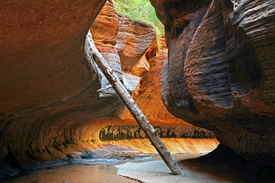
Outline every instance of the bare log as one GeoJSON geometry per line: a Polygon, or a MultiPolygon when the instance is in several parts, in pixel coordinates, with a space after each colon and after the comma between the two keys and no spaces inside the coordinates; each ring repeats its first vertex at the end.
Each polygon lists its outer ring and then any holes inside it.
{"type": "Polygon", "coordinates": [[[114,86],[110,85],[104,88],[98,89],[97,92],[99,92],[110,88],[114,86]]]}
{"type": "Polygon", "coordinates": [[[156,149],[166,164],[174,175],[181,175],[182,173],[178,165],[162,141],[156,133],[157,132],[153,127],[139,108],[128,92],[124,86],[120,81],[111,68],[97,49],[94,44],[92,39],[91,38],[91,33],[89,32],[87,37],[89,46],[90,46],[90,51],[92,52],[94,59],[99,67],[120,97],[128,109],[149,138],[152,144],[156,149]]]}

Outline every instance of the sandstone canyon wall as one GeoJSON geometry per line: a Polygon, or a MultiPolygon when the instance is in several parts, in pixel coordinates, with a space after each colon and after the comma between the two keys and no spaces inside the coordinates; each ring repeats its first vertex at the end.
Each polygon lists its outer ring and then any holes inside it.
{"type": "MultiPolygon", "coordinates": [[[[90,31],[92,32],[95,43],[109,64],[116,70],[118,67],[121,73],[122,70],[125,86],[130,89],[137,79],[141,81],[138,86],[134,91],[133,97],[150,122],[155,126],[160,129],[159,136],[165,138],[169,137],[180,138],[209,139],[209,146],[205,148],[201,148],[201,151],[196,150],[195,145],[187,150],[181,147],[175,152],[197,152],[208,151],[218,144],[214,137],[213,133],[204,129],[193,126],[169,114],[162,102],[160,97],[161,89],[161,71],[164,63],[167,58],[167,49],[162,37],[162,46],[159,50],[155,31],[151,26],[139,21],[124,17],[115,13],[112,3],[107,1],[105,5],[92,25],[90,31]],[[118,25],[117,35],[114,31],[109,32],[103,30],[108,30],[111,25],[118,25]],[[106,51],[116,55],[119,54],[119,57],[115,56],[106,56],[106,51]],[[116,41],[110,43],[111,37],[116,37],[116,41]],[[120,61],[113,61],[115,57],[120,61]],[[107,17],[112,17],[111,19],[107,17]]],[[[134,119],[124,105],[114,114],[120,118],[107,118],[101,119],[100,127],[94,128],[95,124],[100,120],[94,120],[91,131],[93,131],[95,138],[99,136],[100,140],[116,140],[115,144],[120,140],[127,140],[127,146],[131,146],[132,142],[128,139],[145,138],[143,131],[139,127],[134,119]]],[[[140,143],[144,146],[151,146],[146,142],[137,142],[137,139],[134,144],[140,143]]],[[[114,91],[109,89],[103,91],[110,93],[114,91]]],[[[151,147],[149,152],[156,152],[151,147]]],[[[138,149],[144,152],[144,149],[140,148],[138,149]]],[[[173,141],[166,140],[173,144],[173,141]]],[[[180,142],[184,145],[185,142],[180,142]]]]}
{"type": "Polygon", "coordinates": [[[194,125],[213,131],[221,144],[220,148],[229,148],[235,153],[248,160],[256,160],[271,165],[275,165],[275,138],[274,134],[275,126],[275,72],[274,68],[275,62],[275,2],[271,0],[191,0],[162,0],[158,1],[150,0],[156,10],[158,17],[165,26],[165,35],[168,48],[168,59],[163,68],[162,81],[162,98],[168,110],[174,115],[194,125]]]}
{"type": "MultiPolygon", "coordinates": [[[[100,147],[110,135],[104,135],[104,129],[120,129],[130,127],[125,132],[134,134],[138,129],[135,121],[126,111],[124,106],[114,91],[110,89],[97,92],[98,89],[108,86],[108,82],[94,62],[89,50],[86,37],[88,31],[91,30],[96,46],[124,84],[130,93],[135,91],[134,96],[143,110],[147,111],[146,116],[158,126],[163,137],[180,137],[213,138],[213,133],[191,125],[170,115],[166,110],[159,97],[161,89],[160,85],[161,69],[166,58],[167,48],[159,50],[156,44],[155,32],[153,28],[141,22],[117,15],[116,11],[111,1],[107,1],[103,8],[105,1],[93,1],[89,2],[80,0],[71,2],[59,1],[51,2],[41,0],[37,1],[11,2],[0,1],[0,59],[1,63],[0,72],[0,170],[0,180],[2,175],[14,175],[21,171],[41,167],[41,161],[68,158],[72,152],[93,147],[100,147]],[[148,107],[148,103],[156,106],[156,111],[148,107]],[[136,91],[135,90],[140,80],[142,81],[136,91]]],[[[213,149],[218,143],[214,140],[207,149],[213,149]]],[[[201,144],[195,152],[207,151],[201,144]]],[[[186,151],[193,152],[195,144],[194,142],[186,151]]],[[[147,141],[139,147],[148,146],[151,142],[147,141]]],[[[138,149],[136,140],[131,147],[138,149]]],[[[125,139],[123,133],[118,139],[125,139]]],[[[179,140],[173,142],[178,145],[179,140]]],[[[112,132],[113,137],[118,135],[112,132]]],[[[149,146],[148,151],[152,151],[149,146]]]]}
{"type": "MultiPolygon", "coordinates": [[[[39,160],[56,158],[70,144],[77,144],[81,139],[77,127],[92,119],[111,113],[121,103],[118,98],[108,99],[108,103],[98,96],[96,90],[100,88],[100,81],[97,72],[96,65],[86,59],[84,48],[86,35],[91,24],[106,1],[97,0],[88,2],[80,0],[74,1],[58,1],[50,2],[41,0],[36,2],[30,1],[18,1],[14,2],[0,1],[0,31],[0,57],[1,61],[0,74],[1,79],[0,89],[1,93],[0,104],[0,161],[1,171],[7,167],[12,167],[17,170],[24,169],[20,165],[39,160]]],[[[17,171],[10,168],[10,175],[17,171]]]]}

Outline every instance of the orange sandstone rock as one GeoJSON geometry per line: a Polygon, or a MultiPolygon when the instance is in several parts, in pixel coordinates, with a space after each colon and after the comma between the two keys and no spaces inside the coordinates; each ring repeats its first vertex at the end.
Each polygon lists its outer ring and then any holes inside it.
{"type": "Polygon", "coordinates": [[[275,94],[274,66],[275,62],[275,55],[274,22],[275,2],[271,0],[265,1],[257,1],[249,0],[245,1],[221,0],[196,0],[192,1],[186,0],[175,1],[171,0],[150,0],[156,11],[159,18],[165,26],[166,43],[168,47],[169,56],[167,61],[164,65],[162,79],[162,98],[168,110],[175,116],[197,126],[212,130],[221,144],[220,148],[226,147],[240,157],[245,159],[271,165],[275,165],[275,138],[274,134],[275,110],[274,102],[275,94]]]}
{"type": "Polygon", "coordinates": [[[133,119],[121,120],[116,117],[125,117],[123,103],[113,91],[98,94],[97,90],[109,84],[97,67],[89,53],[89,48],[85,40],[86,33],[90,30],[94,36],[95,44],[126,86],[128,90],[132,92],[141,78],[131,75],[146,76],[141,87],[149,97],[153,96],[153,100],[147,100],[145,95],[138,96],[143,109],[147,110],[145,103],[150,103],[157,106],[157,115],[145,114],[153,121],[162,118],[155,125],[174,127],[183,123],[163,112],[164,107],[157,96],[160,92],[160,82],[154,85],[153,80],[159,80],[162,60],[157,61],[151,60],[156,55],[155,32],[153,28],[143,23],[120,17],[119,21],[111,1],[107,2],[100,13],[105,1],[98,0],[89,2],[80,0],[70,1],[28,1],[0,2],[0,80],[0,180],[2,175],[14,175],[21,170],[29,170],[41,166],[40,162],[46,160],[56,160],[62,158],[74,151],[82,150],[93,147],[100,147],[105,144],[99,138],[100,131],[108,125],[119,124],[137,124],[133,119]],[[122,71],[128,72],[123,74],[122,71]],[[173,122],[172,126],[168,125],[173,122]]]}
{"type": "MultiPolygon", "coordinates": [[[[132,73],[131,71],[134,66],[137,65],[140,59],[144,54],[155,38],[155,31],[151,26],[139,21],[128,19],[130,18],[120,16],[119,19],[119,31],[117,37],[117,42],[116,47],[120,56],[122,62],[122,68],[123,72],[132,73]]],[[[146,70],[148,70],[146,65],[145,63],[144,68],[146,70]]]]}

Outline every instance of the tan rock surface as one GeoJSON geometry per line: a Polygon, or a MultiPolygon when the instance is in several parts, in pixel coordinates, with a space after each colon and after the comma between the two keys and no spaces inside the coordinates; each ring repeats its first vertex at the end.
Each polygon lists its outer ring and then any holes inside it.
{"type": "Polygon", "coordinates": [[[56,1],[52,2],[40,0],[41,1],[18,1],[14,2],[0,1],[0,8],[0,58],[1,62],[0,73],[0,148],[0,166],[1,171],[9,167],[5,173],[12,176],[20,170],[33,168],[25,164],[48,159],[55,159],[74,149],[78,149],[83,135],[75,129],[90,120],[113,113],[121,103],[117,97],[106,99],[100,98],[96,90],[100,88],[100,82],[95,65],[92,60],[87,60],[85,52],[85,38],[91,24],[106,1],[85,1],[79,0],[67,2],[63,1],[56,1]],[[69,144],[74,144],[68,149],[69,144]]]}
{"type": "MultiPolygon", "coordinates": [[[[119,31],[117,37],[117,42],[116,47],[120,56],[122,63],[122,68],[123,72],[132,73],[131,71],[133,67],[137,64],[140,59],[144,54],[155,38],[156,33],[155,32],[155,31],[151,26],[139,21],[132,20],[126,17],[119,16],[119,31]]],[[[145,65],[145,70],[147,70],[146,67],[145,65]]]]}
{"type": "Polygon", "coordinates": [[[157,1],[150,0],[156,11],[159,18],[165,26],[166,34],[166,41],[169,51],[169,58],[163,69],[162,82],[162,98],[168,110],[174,115],[194,125],[208,129],[214,132],[221,144],[231,149],[245,159],[275,165],[274,149],[275,142],[274,129],[275,115],[274,96],[275,90],[274,73],[274,60],[275,41],[274,36],[275,8],[275,2],[271,0],[265,1],[258,1],[202,0],[189,1],[183,0],[178,1],[168,0],[157,1]]]}
{"type": "MultiPolygon", "coordinates": [[[[90,28],[90,31],[92,34],[94,42],[97,48],[101,53],[104,58],[120,79],[123,83],[123,76],[121,66],[120,58],[116,49],[115,48],[118,30],[118,16],[116,10],[114,6],[111,2],[107,1],[106,2],[104,6],[94,21],[90,28]]],[[[110,84],[107,79],[101,71],[99,68],[99,72],[101,84],[101,88],[105,88],[109,86],[110,84]]],[[[116,92],[115,92],[113,88],[110,88],[110,89],[99,92],[100,97],[107,97],[114,96],[116,92]]]]}
{"type": "MultiPolygon", "coordinates": [[[[164,106],[156,95],[160,95],[160,83],[157,82],[155,90],[151,80],[159,80],[161,67],[158,67],[158,62],[163,64],[163,60],[149,60],[156,55],[157,50],[155,32],[151,27],[143,23],[125,19],[126,24],[122,29],[122,35],[118,30],[119,23],[117,15],[111,1],[107,2],[101,12],[100,11],[106,1],[95,1],[89,2],[78,0],[71,2],[56,1],[52,2],[40,0],[36,2],[28,1],[0,2],[0,60],[1,64],[0,73],[0,180],[2,175],[12,176],[23,170],[30,170],[45,166],[41,161],[48,160],[60,160],[73,152],[90,148],[101,147],[107,144],[99,139],[100,130],[109,125],[117,124],[122,125],[136,125],[135,121],[131,119],[127,120],[121,120],[116,117],[125,117],[123,104],[113,91],[97,92],[98,89],[105,87],[108,83],[95,64],[90,54],[88,44],[84,41],[89,28],[93,35],[97,46],[105,58],[117,73],[126,86],[128,90],[132,92],[141,78],[131,75],[131,71],[136,71],[135,75],[146,76],[142,90],[148,87],[148,95],[140,99],[141,103],[151,103],[157,106],[157,113],[150,117],[158,125],[173,128],[183,123],[167,113],[163,113],[164,106]],[[122,75],[121,62],[125,62],[130,72],[122,75]],[[120,51],[121,60],[115,46],[123,44],[120,51]],[[120,36],[125,36],[124,43],[121,38],[117,44],[116,39],[120,36]],[[146,75],[149,70],[159,75],[146,75]],[[129,64],[126,60],[132,60],[129,64]]],[[[146,104],[142,104],[144,109],[149,111],[145,114],[149,117],[151,109],[145,108],[146,104]]],[[[149,147],[149,143],[140,141],[149,147]]]]}

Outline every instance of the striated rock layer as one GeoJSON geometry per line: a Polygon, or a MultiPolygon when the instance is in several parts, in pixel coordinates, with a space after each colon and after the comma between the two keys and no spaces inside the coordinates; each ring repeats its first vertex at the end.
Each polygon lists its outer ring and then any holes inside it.
{"type": "Polygon", "coordinates": [[[181,0],[177,1],[171,0],[164,0],[158,1],[150,0],[156,11],[159,18],[165,26],[166,43],[168,47],[168,60],[163,67],[162,82],[162,98],[168,110],[175,116],[197,126],[213,131],[220,143],[233,151],[248,160],[256,159],[264,163],[275,165],[275,137],[273,132],[275,128],[275,72],[274,68],[275,62],[275,31],[274,27],[275,19],[275,2],[271,0],[240,0],[181,0]]]}
{"type": "Polygon", "coordinates": [[[21,169],[29,169],[23,165],[33,161],[38,161],[46,159],[54,159],[58,157],[65,151],[69,144],[78,144],[83,140],[76,128],[95,118],[112,114],[121,103],[118,97],[100,98],[96,90],[100,88],[100,82],[97,68],[92,60],[87,60],[85,52],[85,38],[91,24],[94,20],[104,4],[105,0],[98,0],[89,2],[80,0],[72,1],[45,1],[41,0],[35,2],[26,0],[13,2],[1,1],[0,6],[0,58],[1,62],[0,75],[0,164],[1,171],[8,167],[18,168],[7,173],[11,176],[21,169]]]}
{"type": "MultiPolygon", "coordinates": [[[[117,126],[113,129],[120,130],[128,126],[134,126],[138,124],[125,112],[125,108],[113,89],[107,89],[97,92],[101,88],[105,88],[109,83],[95,64],[88,44],[93,44],[91,33],[86,37],[88,31],[92,32],[95,44],[107,61],[130,92],[134,92],[141,78],[143,82],[135,94],[143,110],[147,110],[146,116],[160,128],[165,137],[191,136],[196,137],[204,136],[208,137],[213,136],[211,132],[195,127],[176,118],[167,112],[159,97],[161,89],[160,84],[160,72],[167,54],[167,50],[158,52],[156,41],[155,32],[152,27],[141,22],[118,16],[111,1],[107,1],[103,8],[105,1],[94,1],[90,2],[79,0],[71,2],[50,2],[41,0],[34,2],[29,0],[22,2],[0,2],[0,79],[0,180],[3,175],[12,176],[23,170],[27,170],[47,166],[41,162],[46,160],[69,159],[74,151],[85,151],[91,148],[113,147],[112,145],[106,146],[109,142],[102,142],[100,138],[100,131],[111,126],[117,126]],[[149,108],[149,104],[155,105],[157,112],[149,108]]],[[[165,142],[173,144],[169,147],[174,152],[198,152],[209,151],[216,147],[218,143],[215,139],[197,139],[193,140],[183,139],[166,139],[165,142]],[[186,148],[183,146],[175,147],[176,143],[188,144],[186,148]],[[209,143],[204,148],[201,142],[209,143]]],[[[118,145],[129,145],[129,147],[144,152],[146,146],[147,152],[155,152],[150,144],[149,140],[141,139],[120,139],[118,145]]]]}
{"type": "MultiPolygon", "coordinates": [[[[213,133],[204,129],[194,127],[190,126],[186,127],[180,126],[172,127],[158,126],[154,126],[155,129],[159,131],[157,133],[160,138],[194,138],[199,139],[214,138],[214,137],[213,133]]],[[[100,130],[99,139],[102,140],[112,140],[125,139],[146,138],[146,136],[144,132],[139,126],[135,125],[110,125],[106,126],[100,130]]]]}
{"type": "Polygon", "coordinates": [[[138,72],[141,74],[134,74],[138,76],[149,70],[148,64],[144,63],[139,63],[143,61],[140,59],[154,40],[156,36],[155,31],[152,26],[146,24],[140,21],[130,19],[126,17],[119,16],[119,31],[117,35],[117,40],[116,49],[117,49],[121,59],[122,67],[123,71],[127,73],[131,73],[133,74],[138,72]],[[139,72],[138,70],[143,70],[139,72]]]}
{"type": "MultiPolygon", "coordinates": [[[[131,94],[134,91],[141,78],[133,76],[129,74],[123,74],[121,66],[121,60],[119,55],[115,46],[117,43],[117,34],[121,31],[118,31],[120,25],[118,15],[114,6],[111,1],[106,1],[104,6],[91,26],[90,31],[92,34],[94,42],[97,48],[101,53],[104,58],[108,63],[110,67],[114,70],[115,73],[119,78],[131,94]]],[[[116,93],[113,88],[108,88],[110,89],[103,90],[99,92],[99,97],[109,97],[116,96],[116,93]]],[[[101,71],[99,68],[98,72],[101,84],[101,88],[105,88],[111,85],[110,84],[107,79],[101,71]]]]}

